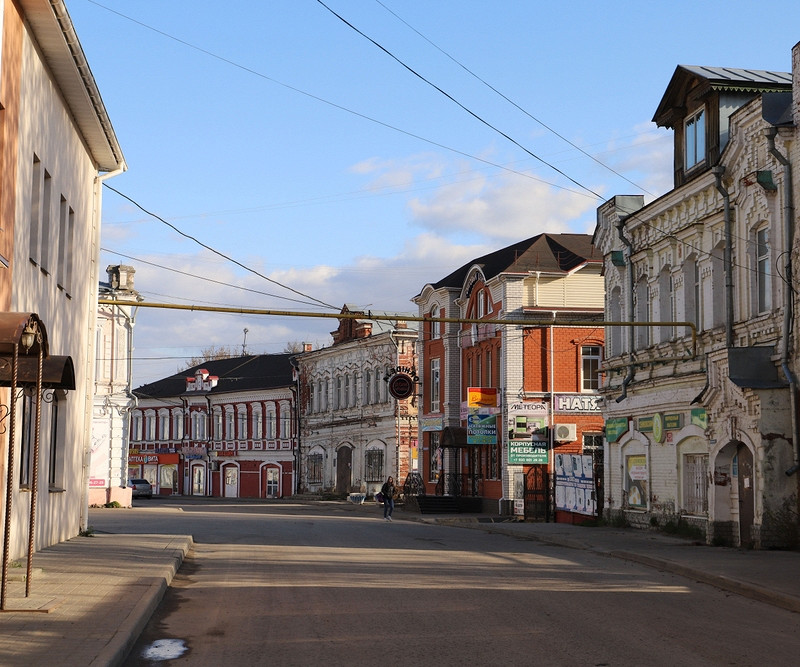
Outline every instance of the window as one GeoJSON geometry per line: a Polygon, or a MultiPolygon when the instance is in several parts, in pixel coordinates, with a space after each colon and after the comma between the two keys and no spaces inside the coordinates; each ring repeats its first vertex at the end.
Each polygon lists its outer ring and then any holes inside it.
{"type": "Polygon", "coordinates": [[[371,370],[364,371],[364,389],[363,393],[364,397],[364,402],[367,406],[372,403],[372,374],[371,370]]]}
{"type": "Polygon", "coordinates": [[[42,191],[43,169],[40,160],[34,154],[32,174],[30,217],[29,232],[29,255],[31,262],[38,265],[41,231],[42,199],[42,191]]]}
{"type": "Polygon", "coordinates": [[[158,428],[159,440],[164,441],[169,439],[169,427],[170,423],[169,416],[169,412],[165,410],[159,412],[159,421],[158,428]]]}
{"type": "Polygon", "coordinates": [[[436,358],[431,360],[430,365],[430,411],[435,413],[440,411],[440,359],[436,358]]]}
{"type": "Polygon", "coordinates": [[[191,414],[192,436],[193,440],[205,440],[206,436],[205,430],[206,432],[205,415],[199,411],[193,411],[191,414]]]}
{"type": "MultiPolygon", "coordinates": [[[[431,321],[430,326],[431,335],[431,339],[437,339],[441,337],[441,322],[437,321],[431,321]]],[[[432,318],[438,318],[439,316],[436,307],[431,311],[430,316],[432,318]]]]}
{"type": "Polygon", "coordinates": [[[772,306],[771,289],[771,264],[769,236],[769,231],[768,227],[763,227],[756,232],[755,254],[756,272],[756,313],[762,313],[770,310],[772,306]]]}
{"type": "Polygon", "coordinates": [[[581,391],[597,391],[599,388],[599,369],[601,358],[601,346],[581,346],[581,391]]]}
{"type": "Polygon", "coordinates": [[[183,430],[183,414],[182,409],[177,409],[173,414],[173,436],[175,440],[182,440],[184,435],[183,430]]]}
{"type": "Polygon", "coordinates": [[[381,373],[380,369],[375,369],[375,378],[373,390],[374,392],[374,403],[376,404],[380,402],[380,391],[381,377],[381,373]]]}
{"type": "Polygon", "coordinates": [[[266,418],[266,438],[271,440],[276,438],[276,414],[274,408],[267,409],[266,418]]]}
{"type": "Polygon", "coordinates": [[[153,442],[155,438],[156,421],[154,412],[151,411],[146,414],[145,429],[146,429],[145,436],[145,440],[153,442]]]}
{"type": "Polygon", "coordinates": [[[313,453],[308,456],[307,464],[308,474],[308,484],[321,484],[323,480],[323,457],[322,453],[313,453]]]}
{"type": "Polygon", "coordinates": [[[317,403],[318,397],[315,391],[315,387],[312,381],[308,386],[308,396],[309,394],[308,411],[309,413],[313,413],[317,412],[318,408],[317,403]]]}
{"type": "Polygon", "coordinates": [[[707,480],[708,470],[708,455],[702,454],[689,454],[684,456],[683,484],[685,512],[694,515],[706,515],[708,508],[708,484],[707,480]]]}
{"type": "Polygon", "coordinates": [[[231,440],[235,439],[235,415],[232,409],[227,409],[225,413],[225,440],[231,440]]]}
{"type": "Polygon", "coordinates": [[[246,407],[243,406],[238,409],[237,415],[238,421],[237,431],[239,439],[244,440],[248,438],[247,417],[246,407]]]}
{"type": "Polygon", "coordinates": [[[25,488],[29,488],[32,477],[32,460],[34,444],[35,430],[35,406],[32,396],[26,392],[23,396],[22,409],[21,448],[20,460],[19,483],[20,487],[25,488]]]}
{"type": "Polygon", "coordinates": [[[220,442],[223,438],[223,418],[221,409],[215,408],[213,412],[213,439],[220,442]]]}
{"type": "Polygon", "coordinates": [[[333,398],[334,402],[333,408],[334,410],[338,409],[343,406],[343,382],[341,376],[337,376],[335,380],[335,389],[333,398]]]}
{"type": "Polygon", "coordinates": [[[382,449],[372,449],[365,452],[365,478],[367,482],[379,482],[383,480],[383,467],[384,453],[382,449]]]}
{"type": "Polygon", "coordinates": [[[136,441],[140,441],[142,438],[142,416],[141,412],[136,412],[132,414],[131,433],[131,440],[136,441]]]}
{"type": "Polygon", "coordinates": [[[476,318],[482,318],[485,314],[485,296],[483,290],[478,290],[476,297],[476,318]]]}
{"type": "Polygon", "coordinates": [[[346,408],[351,406],[352,397],[351,396],[351,379],[349,374],[345,374],[344,378],[344,382],[343,399],[341,407],[346,408]]]}
{"type": "Polygon", "coordinates": [[[441,469],[442,461],[442,451],[440,447],[440,432],[436,431],[432,431],[427,433],[429,445],[428,472],[428,482],[438,482],[438,474],[441,469]]]}
{"type": "Polygon", "coordinates": [[[500,479],[500,452],[501,444],[497,442],[497,444],[489,446],[489,455],[490,459],[489,462],[488,479],[500,479]]]}
{"type": "MultiPolygon", "coordinates": [[[[649,312],[649,289],[646,278],[642,277],[637,283],[635,292],[636,302],[636,321],[641,322],[646,322],[650,321],[649,312]]],[[[635,349],[645,349],[649,344],[649,327],[643,326],[637,326],[635,331],[636,341],[635,349]]]]}
{"type": "Polygon", "coordinates": [[[50,430],[48,479],[49,487],[54,488],[60,487],[62,483],[62,478],[63,462],[59,446],[59,391],[54,391],[50,406],[50,430]]]}
{"type": "MultiPolygon", "coordinates": [[[[673,322],[676,320],[675,313],[675,297],[673,287],[673,280],[669,266],[665,266],[659,274],[658,281],[658,307],[659,311],[658,315],[658,319],[663,322],[673,322]]],[[[672,326],[668,325],[662,325],[659,329],[659,338],[660,342],[665,342],[671,340],[674,330],[672,326]]]]}
{"type": "Polygon", "coordinates": [[[700,163],[705,161],[705,119],[704,110],[702,109],[688,118],[685,123],[685,135],[684,158],[685,166],[686,170],[691,169],[700,163]]]}
{"type": "Polygon", "coordinates": [[[258,440],[263,439],[263,429],[262,412],[260,406],[254,406],[252,413],[252,422],[251,430],[253,439],[258,440]]]}
{"type": "Polygon", "coordinates": [[[280,437],[285,438],[290,438],[292,434],[291,424],[292,426],[291,414],[287,405],[282,405],[280,409],[280,437]]]}

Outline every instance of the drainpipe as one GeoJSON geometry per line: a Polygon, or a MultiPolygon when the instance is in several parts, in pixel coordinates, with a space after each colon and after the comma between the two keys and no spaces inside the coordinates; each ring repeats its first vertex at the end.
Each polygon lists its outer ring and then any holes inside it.
{"type": "Polygon", "coordinates": [[[716,180],[716,188],[723,197],[724,213],[724,237],[725,241],[724,256],[724,262],[726,279],[725,290],[726,316],[726,346],[729,348],[733,347],[733,323],[734,319],[733,298],[734,294],[733,287],[732,242],[732,225],[729,194],[721,182],[725,169],[721,164],[711,168],[716,180]]]}
{"type": "Polygon", "coordinates": [[[781,367],[789,384],[790,398],[790,407],[792,423],[792,436],[794,448],[794,465],[785,471],[787,477],[795,474],[800,468],[800,430],[797,417],[797,381],[789,366],[789,341],[791,325],[793,318],[793,290],[791,289],[792,271],[791,254],[793,246],[793,230],[794,210],[792,190],[793,185],[790,161],[778,151],[775,145],[775,137],[778,131],[777,127],[772,126],[764,130],[770,154],[783,166],[784,220],[784,237],[787,250],[784,254],[785,258],[784,278],[787,283],[784,287],[781,356],[781,367]]]}
{"type": "MultiPolygon", "coordinates": [[[[626,247],[628,252],[628,265],[627,269],[628,285],[628,321],[634,321],[634,278],[632,260],[633,249],[632,244],[623,234],[625,223],[630,216],[620,217],[617,229],[619,238],[626,247]]],[[[622,392],[614,401],[618,403],[622,402],[627,396],[627,387],[634,377],[635,369],[633,362],[634,338],[634,326],[629,327],[629,364],[626,376],[622,382],[622,392]]]]}

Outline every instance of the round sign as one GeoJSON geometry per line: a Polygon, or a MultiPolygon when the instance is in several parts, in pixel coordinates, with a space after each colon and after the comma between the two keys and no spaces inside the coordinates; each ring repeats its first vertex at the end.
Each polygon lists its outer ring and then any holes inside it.
{"type": "Polygon", "coordinates": [[[388,388],[391,395],[398,400],[407,399],[414,393],[414,383],[412,379],[409,375],[399,373],[392,376],[388,383],[388,388]]]}
{"type": "Polygon", "coordinates": [[[654,440],[658,443],[663,442],[665,434],[664,431],[664,426],[663,417],[661,413],[655,413],[653,416],[653,429],[652,431],[654,440]]]}

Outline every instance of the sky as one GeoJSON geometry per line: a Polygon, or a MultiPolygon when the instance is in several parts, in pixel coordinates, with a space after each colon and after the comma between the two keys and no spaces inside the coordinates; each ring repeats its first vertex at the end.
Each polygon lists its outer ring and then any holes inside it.
{"type": "MultiPolygon", "coordinates": [[[[643,194],[647,202],[671,189],[672,132],[655,126],[651,119],[676,67],[681,63],[790,72],[792,46],[800,39],[795,2],[777,0],[756,15],[753,3],[736,0],[655,2],[500,0],[253,0],[223,3],[200,0],[65,0],[127,162],[128,171],[105,181],[100,267],[123,263],[135,267],[135,286],[146,302],[304,312],[338,312],[345,303],[371,310],[416,313],[413,297],[471,259],[541,233],[593,233],[597,206],[614,195],[643,194]]],[[[337,319],[235,314],[140,308],[136,315],[132,385],[137,386],[174,374],[209,347],[223,346],[250,353],[281,353],[290,344],[330,345],[337,319]]]]}

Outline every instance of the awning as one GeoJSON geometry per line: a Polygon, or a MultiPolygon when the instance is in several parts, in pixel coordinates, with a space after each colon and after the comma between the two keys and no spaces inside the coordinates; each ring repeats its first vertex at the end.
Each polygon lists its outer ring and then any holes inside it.
{"type": "MultiPolygon", "coordinates": [[[[70,356],[49,356],[43,360],[42,375],[42,388],[54,389],[75,390],[74,364],[70,356]]],[[[38,357],[20,356],[18,360],[17,373],[17,386],[36,386],[38,367],[38,357]]],[[[0,386],[11,386],[12,362],[11,357],[1,356],[0,361],[0,386]]]]}
{"type": "Polygon", "coordinates": [[[761,389],[775,389],[788,387],[788,383],[785,378],[781,377],[778,372],[778,368],[772,358],[775,354],[775,348],[771,346],[757,346],[753,347],[728,348],[729,379],[740,388],[761,389]]]}
{"type": "Polygon", "coordinates": [[[48,340],[46,328],[36,313],[0,312],[0,355],[9,356],[13,354],[14,345],[21,346],[20,355],[38,356],[40,344],[44,355],[48,357],[48,340]],[[20,345],[23,335],[28,327],[39,335],[33,338],[31,349],[26,349],[20,345]]]}
{"type": "Polygon", "coordinates": [[[472,445],[467,442],[467,429],[464,427],[448,427],[443,428],[440,446],[444,448],[472,447],[475,445],[472,445]]]}

